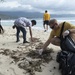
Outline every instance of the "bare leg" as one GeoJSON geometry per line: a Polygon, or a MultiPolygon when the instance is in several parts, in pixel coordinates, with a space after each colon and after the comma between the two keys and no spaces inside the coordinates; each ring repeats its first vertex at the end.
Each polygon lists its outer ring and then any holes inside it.
{"type": "Polygon", "coordinates": [[[70,34],[70,35],[75,42],[75,34],[73,33],[74,34],[70,34]]]}
{"type": "Polygon", "coordinates": [[[43,25],[43,26],[45,30],[45,25],[43,25]]]}
{"type": "Polygon", "coordinates": [[[56,37],[54,37],[51,41],[52,44],[58,46],[60,46],[60,39],[56,37]]]}
{"type": "Polygon", "coordinates": [[[46,25],[46,30],[48,30],[48,25],[46,25]]]}
{"type": "Polygon", "coordinates": [[[43,24],[44,30],[45,33],[46,31],[45,24],[44,26],[43,24]]]}

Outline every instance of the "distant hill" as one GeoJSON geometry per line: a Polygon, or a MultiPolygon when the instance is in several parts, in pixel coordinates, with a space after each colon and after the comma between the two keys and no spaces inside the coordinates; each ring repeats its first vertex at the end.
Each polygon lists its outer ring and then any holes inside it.
{"type": "MultiPolygon", "coordinates": [[[[0,18],[5,19],[15,19],[19,17],[23,17],[32,18],[43,18],[43,13],[35,12],[30,12],[18,11],[11,11],[13,12],[9,11],[0,11],[0,18]]],[[[62,17],[60,18],[65,17],[75,17],[75,14],[51,14],[51,18],[62,17]]]]}
{"type": "Polygon", "coordinates": [[[29,12],[17,11],[12,12],[8,11],[0,11],[0,17],[3,19],[14,19],[20,17],[35,18],[40,18],[44,15],[42,13],[36,12],[29,12]]]}

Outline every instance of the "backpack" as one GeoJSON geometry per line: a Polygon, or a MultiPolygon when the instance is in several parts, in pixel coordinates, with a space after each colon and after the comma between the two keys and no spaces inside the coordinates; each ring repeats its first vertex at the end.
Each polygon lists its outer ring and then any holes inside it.
{"type": "Polygon", "coordinates": [[[56,60],[59,64],[59,70],[61,71],[62,75],[75,75],[75,54],[68,51],[62,51],[58,52],[56,60]]]}
{"type": "Polygon", "coordinates": [[[67,50],[71,52],[74,52],[75,54],[75,42],[69,35],[64,38],[63,38],[62,34],[64,27],[65,22],[64,22],[61,29],[60,36],[60,41],[61,39],[60,45],[61,49],[67,51],[67,50]]]}
{"type": "Polygon", "coordinates": [[[69,51],[75,53],[75,43],[73,39],[68,35],[69,36],[67,36],[61,40],[61,44],[60,45],[61,49],[65,51],[69,51]]]}
{"type": "Polygon", "coordinates": [[[62,75],[75,75],[75,43],[71,37],[69,35],[64,38],[63,39],[62,34],[64,26],[65,23],[63,23],[61,30],[60,37],[61,41],[60,45],[61,49],[61,51],[57,53],[56,61],[59,63],[59,70],[61,70],[62,75]]]}

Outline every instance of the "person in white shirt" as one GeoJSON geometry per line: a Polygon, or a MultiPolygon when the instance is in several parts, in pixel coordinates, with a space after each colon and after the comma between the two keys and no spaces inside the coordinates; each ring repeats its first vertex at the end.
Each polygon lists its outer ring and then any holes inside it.
{"type": "Polygon", "coordinates": [[[32,34],[32,32],[31,27],[35,25],[36,25],[36,21],[35,20],[31,20],[31,21],[28,19],[24,17],[21,17],[17,19],[14,21],[13,30],[16,26],[17,31],[16,36],[16,40],[17,38],[16,42],[17,42],[21,41],[19,40],[19,36],[20,30],[23,34],[23,43],[28,43],[28,41],[26,41],[26,31],[25,27],[29,27],[30,37],[31,35],[31,41],[33,41],[32,34]]]}

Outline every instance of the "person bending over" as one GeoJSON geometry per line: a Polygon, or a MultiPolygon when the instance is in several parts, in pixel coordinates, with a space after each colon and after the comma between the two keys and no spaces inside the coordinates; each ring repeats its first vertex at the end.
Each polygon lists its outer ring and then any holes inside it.
{"type": "Polygon", "coordinates": [[[1,17],[0,19],[0,33],[4,33],[4,30],[1,24],[1,17]]]}
{"type": "Polygon", "coordinates": [[[17,19],[14,21],[13,30],[16,26],[17,33],[16,34],[16,42],[17,42],[21,41],[19,40],[19,36],[20,30],[23,34],[23,43],[28,43],[28,41],[26,39],[26,31],[25,27],[29,27],[30,37],[31,35],[31,41],[33,41],[32,32],[31,27],[35,25],[36,25],[36,21],[35,20],[31,20],[31,21],[28,19],[24,17],[21,17],[17,19]]]}
{"type": "MultiPolygon", "coordinates": [[[[52,19],[49,21],[49,25],[52,30],[49,37],[43,46],[43,48],[39,50],[38,49],[39,54],[42,54],[43,51],[46,50],[47,47],[51,42],[53,45],[60,46],[60,40],[61,42],[60,38],[60,34],[63,23],[64,22],[58,23],[56,19],[52,19]]],[[[74,34],[73,35],[75,36],[75,26],[69,23],[70,22],[65,22],[64,25],[64,29],[62,35],[64,37],[68,35],[74,34]]],[[[75,37],[73,38],[75,39],[75,37]]]]}

